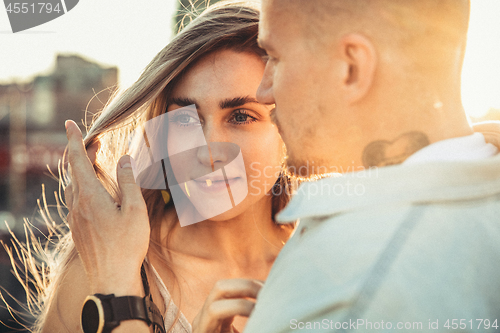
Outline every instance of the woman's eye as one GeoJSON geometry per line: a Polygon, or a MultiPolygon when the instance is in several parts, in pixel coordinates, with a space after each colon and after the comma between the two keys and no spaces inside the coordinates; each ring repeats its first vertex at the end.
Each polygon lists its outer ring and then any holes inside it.
{"type": "Polygon", "coordinates": [[[245,114],[238,114],[235,116],[235,120],[239,122],[243,122],[246,121],[249,116],[245,114]]]}
{"type": "Polygon", "coordinates": [[[184,124],[190,123],[189,122],[191,118],[190,116],[186,115],[183,115],[179,116],[179,120],[178,118],[179,123],[184,124]]]}
{"type": "Polygon", "coordinates": [[[230,122],[239,125],[244,124],[248,124],[256,121],[256,118],[253,117],[248,114],[243,110],[240,110],[232,114],[232,116],[230,122]]]}
{"type": "Polygon", "coordinates": [[[175,116],[173,120],[173,122],[180,126],[187,126],[192,125],[198,123],[198,120],[191,116],[187,114],[180,114],[176,116],[175,116]]]}

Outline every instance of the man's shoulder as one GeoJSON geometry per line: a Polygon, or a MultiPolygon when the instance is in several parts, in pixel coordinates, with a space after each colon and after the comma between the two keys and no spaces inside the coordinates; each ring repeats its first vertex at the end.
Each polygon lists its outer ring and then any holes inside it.
{"type": "Polygon", "coordinates": [[[372,208],[350,214],[318,216],[302,219],[294,235],[278,257],[258,301],[256,314],[260,317],[267,315],[259,309],[274,306],[280,309],[281,315],[272,319],[284,329],[308,317],[317,319],[340,320],[349,315],[353,307],[366,306],[367,318],[390,320],[396,318],[418,319],[433,314],[443,319],[446,315],[482,315],[489,314],[488,304],[500,305],[492,296],[491,292],[500,293],[500,282],[490,277],[500,275],[500,267],[496,264],[500,255],[500,220],[500,201],[485,200],[479,203],[457,204],[427,204],[372,208]],[[370,295],[369,304],[356,305],[363,294],[370,295]],[[378,306],[370,307],[374,304],[384,304],[382,313],[377,312],[378,306]]]}
{"type": "MultiPolygon", "coordinates": [[[[276,264],[283,274],[294,275],[290,280],[309,285],[323,285],[322,279],[327,279],[331,287],[345,288],[370,277],[373,272],[381,269],[380,262],[390,266],[384,267],[404,280],[417,282],[424,275],[445,269],[452,275],[441,276],[453,278],[453,273],[465,277],[464,266],[469,270],[491,270],[488,266],[495,265],[500,255],[500,219],[500,195],[462,202],[425,203],[397,206],[380,206],[345,214],[306,218],[301,221],[287,249],[276,259],[276,264]],[[302,270],[288,270],[286,266],[293,261],[293,265],[307,270],[311,274],[304,274],[302,270]],[[408,274],[413,271],[419,274],[408,274]]],[[[463,279],[464,287],[468,284],[463,279]]]]}

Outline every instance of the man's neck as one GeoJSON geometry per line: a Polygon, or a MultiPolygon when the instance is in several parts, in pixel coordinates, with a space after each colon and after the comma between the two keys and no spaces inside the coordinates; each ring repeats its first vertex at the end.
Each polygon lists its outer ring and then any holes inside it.
{"type": "Polygon", "coordinates": [[[394,121],[390,129],[384,128],[378,128],[370,135],[373,139],[362,148],[362,163],[364,168],[389,166],[399,164],[418,151],[434,143],[448,139],[466,136],[473,134],[473,131],[468,121],[464,111],[460,103],[446,103],[436,102],[432,109],[419,110],[416,108],[400,118],[398,126],[394,126],[394,121]]]}

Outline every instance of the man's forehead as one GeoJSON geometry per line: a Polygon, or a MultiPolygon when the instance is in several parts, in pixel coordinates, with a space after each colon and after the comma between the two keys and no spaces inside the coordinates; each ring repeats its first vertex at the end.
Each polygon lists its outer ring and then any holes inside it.
{"type": "Polygon", "coordinates": [[[271,43],[273,38],[277,34],[282,35],[287,30],[293,28],[298,24],[298,20],[293,20],[295,25],[288,24],[290,21],[290,15],[296,14],[289,10],[289,6],[287,6],[288,1],[278,0],[262,0],[262,9],[260,14],[259,31],[259,42],[265,43],[271,43]]]}
{"type": "Polygon", "coordinates": [[[288,0],[262,0],[261,3],[262,4],[261,8],[263,13],[282,14],[289,11],[291,8],[295,9],[297,4],[288,0]]]}
{"type": "Polygon", "coordinates": [[[274,12],[273,0],[262,0],[261,4],[261,8],[259,24],[259,29],[263,26],[267,26],[268,24],[269,19],[274,15],[273,10],[274,12]]]}
{"type": "Polygon", "coordinates": [[[270,31],[272,23],[272,19],[275,19],[277,14],[273,13],[273,0],[262,0],[262,9],[260,15],[259,30],[258,37],[259,45],[265,49],[269,49],[270,45],[271,31],[270,31]]]}

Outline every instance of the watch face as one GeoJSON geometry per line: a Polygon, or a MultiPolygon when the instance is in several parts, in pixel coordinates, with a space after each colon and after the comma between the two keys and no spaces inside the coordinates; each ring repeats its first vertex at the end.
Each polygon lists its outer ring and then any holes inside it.
{"type": "Polygon", "coordinates": [[[82,309],[81,323],[82,327],[84,333],[98,333],[102,332],[104,324],[104,315],[102,306],[101,302],[97,297],[93,296],[89,296],[86,300],[82,309]]]}

